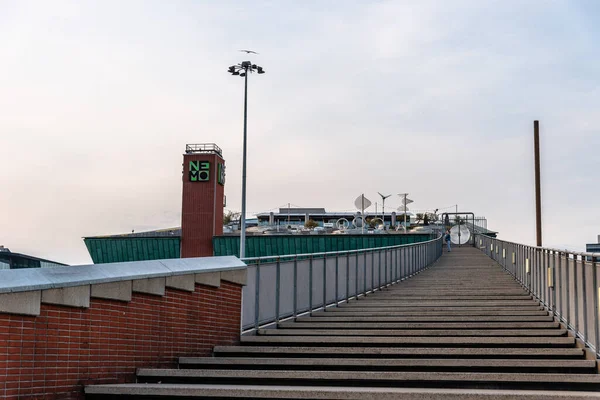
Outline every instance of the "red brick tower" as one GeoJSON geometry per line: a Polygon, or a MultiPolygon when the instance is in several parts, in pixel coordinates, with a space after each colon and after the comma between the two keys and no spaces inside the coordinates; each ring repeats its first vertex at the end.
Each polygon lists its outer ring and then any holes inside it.
{"type": "Polygon", "coordinates": [[[183,159],[183,176],[181,238],[181,258],[211,256],[213,253],[212,236],[223,234],[223,213],[224,199],[225,165],[221,149],[215,144],[188,144],[183,159]]]}

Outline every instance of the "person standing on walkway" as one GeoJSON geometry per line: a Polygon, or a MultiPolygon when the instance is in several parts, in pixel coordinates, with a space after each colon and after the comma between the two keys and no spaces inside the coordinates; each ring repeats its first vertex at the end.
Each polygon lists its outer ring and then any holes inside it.
{"type": "Polygon", "coordinates": [[[444,238],[447,244],[448,252],[451,252],[451,244],[450,229],[447,229],[446,233],[444,238]]]}

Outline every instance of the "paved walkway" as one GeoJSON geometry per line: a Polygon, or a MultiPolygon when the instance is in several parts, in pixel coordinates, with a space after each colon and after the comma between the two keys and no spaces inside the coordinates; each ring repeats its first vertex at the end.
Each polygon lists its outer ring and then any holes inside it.
{"type": "Polygon", "coordinates": [[[600,398],[600,377],[595,360],[586,359],[586,353],[554,318],[498,265],[476,249],[469,247],[454,248],[429,269],[409,279],[358,300],[280,324],[277,329],[262,329],[254,336],[242,336],[240,346],[216,346],[213,358],[181,358],[180,369],[140,369],[137,377],[143,385],[100,385],[86,389],[90,395],[160,396],[276,398],[369,399],[499,399],[600,398]]]}

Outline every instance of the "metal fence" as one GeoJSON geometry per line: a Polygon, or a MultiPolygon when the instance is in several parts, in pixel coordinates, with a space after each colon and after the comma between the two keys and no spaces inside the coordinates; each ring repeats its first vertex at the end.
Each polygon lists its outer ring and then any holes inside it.
{"type": "Polygon", "coordinates": [[[265,325],[276,323],[283,319],[331,306],[335,307],[352,299],[359,299],[363,295],[376,291],[407,278],[425,269],[439,258],[442,252],[442,237],[428,241],[412,244],[334,252],[248,258],[243,260],[249,264],[247,284],[243,289],[242,298],[242,331],[251,331],[265,325]]]}
{"type": "Polygon", "coordinates": [[[557,318],[576,334],[583,342],[599,356],[598,346],[600,342],[598,273],[598,261],[600,253],[585,253],[531,246],[494,239],[483,235],[477,235],[476,245],[486,254],[497,262],[519,282],[557,318]]]}

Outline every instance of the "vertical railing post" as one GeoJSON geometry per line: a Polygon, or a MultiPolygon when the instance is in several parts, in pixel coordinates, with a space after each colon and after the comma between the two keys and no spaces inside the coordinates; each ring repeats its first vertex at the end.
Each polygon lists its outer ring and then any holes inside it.
{"type": "Polygon", "coordinates": [[[556,254],[553,250],[550,252],[551,256],[551,263],[548,264],[551,265],[553,284],[552,290],[551,294],[552,308],[551,310],[553,315],[556,316],[557,312],[556,302],[557,280],[556,258],[556,254]]]}
{"type": "Polygon", "coordinates": [[[335,297],[336,307],[340,306],[339,305],[339,254],[340,253],[336,252],[335,257],[335,297]]]}
{"type": "Polygon", "coordinates": [[[570,263],[569,256],[568,252],[565,252],[565,261],[566,283],[566,313],[565,315],[567,327],[569,327],[570,323],[570,316],[571,318],[570,311],[570,263]]]}
{"type": "Polygon", "coordinates": [[[373,250],[370,251],[371,255],[371,291],[373,294],[375,290],[374,273],[374,268],[375,270],[374,263],[374,254],[373,250]]]}
{"type": "Polygon", "coordinates": [[[560,302],[560,311],[557,306],[557,314],[559,314],[559,320],[563,320],[565,316],[564,311],[563,294],[564,284],[562,278],[562,253],[559,251],[554,254],[556,259],[555,264],[557,263],[558,267],[556,271],[558,277],[557,282],[559,287],[558,296],[558,302],[560,302]]]}
{"type": "Polygon", "coordinates": [[[411,270],[411,275],[412,277],[415,273],[416,267],[416,250],[414,246],[412,246],[411,249],[412,250],[411,253],[412,253],[411,258],[411,265],[412,263],[411,270]]]}
{"type": "Polygon", "coordinates": [[[574,295],[573,293],[574,305],[574,311],[573,328],[575,332],[576,337],[579,336],[579,303],[578,299],[579,285],[577,262],[577,255],[573,253],[573,268],[574,274],[573,272],[574,283],[573,287],[574,295]]]}
{"type": "Polygon", "coordinates": [[[582,299],[583,321],[583,335],[582,339],[585,343],[589,340],[588,329],[588,320],[587,297],[587,286],[586,282],[587,282],[586,274],[585,257],[581,254],[582,278],[582,299]]]}
{"type": "Polygon", "coordinates": [[[593,320],[594,322],[595,342],[594,344],[596,357],[600,356],[600,332],[599,309],[599,292],[597,276],[597,258],[594,256],[592,256],[592,272],[593,298],[594,308],[593,306],[594,314],[593,320]]]}
{"type": "Polygon", "coordinates": [[[346,302],[348,305],[350,297],[349,290],[349,258],[350,256],[348,252],[346,254],[347,263],[346,261],[346,302]]]}
{"type": "Polygon", "coordinates": [[[312,316],[313,306],[313,255],[311,254],[309,258],[309,315],[312,316]]]}
{"type": "Polygon", "coordinates": [[[403,247],[402,250],[402,257],[403,261],[401,266],[402,280],[404,280],[406,279],[406,247],[403,247]]]}
{"type": "Polygon", "coordinates": [[[276,321],[277,325],[279,323],[280,311],[280,273],[281,275],[280,266],[280,257],[277,257],[276,264],[276,292],[275,307],[276,321]]]}
{"type": "Polygon", "coordinates": [[[359,292],[358,287],[359,289],[359,277],[358,273],[359,267],[359,260],[358,262],[359,256],[358,251],[356,251],[355,256],[355,299],[358,300],[359,298],[358,296],[359,292]]]}
{"type": "Polygon", "coordinates": [[[294,321],[297,316],[298,304],[297,306],[298,284],[297,264],[298,256],[296,255],[294,256],[293,273],[293,315],[294,321]]]}
{"type": "Polygon", "coordinates": [[[389,283],[388,276],[388,261],[387,263],[388,250],[386,249],[384,249],[384,276],[385,274],[384,285],[386,286],[386,288],[389,283]]]}
{"type": "Polygon", "coordinates": [[[382,263],[381,260],[381,250],[379,250],[377,251],[378,255],[378,285],[380,291],[382,287],[381,270],[382,263]]]}
{"type": "Polygon", "coordinates": [[[367,255],[366,251],[363,251],[363,292],[366,297],[367,293],[367,280],[366,282],[367,276],[367,255]]]}
{"type": "Polygon", "coordinates": [[[549,250],[544,250],[543,254],[544,256],[546,272],[546,280],[547,284],[552,278],[552,288],[549,284],[547,289],[546,294],[548,309],[551,310],[552,294],[552,290],[554,283],[554,279],[553,270],[551,270],[550,263],[549,250]]]}
{"type": "Polygon", "coordinates": [[[260,289],[260,259],[257,260],[256,269],[256,273],[255,296],[255,314],[254,327],[257,331],[259,327],[260,300],[260,295],[259,297],[260,289]]]}
{"type": "Polygon", "coordinates": [[[396,251],[394,252],[396,263],[396,267],[394,268],[396,272],[396,276],[395,280],[397,283],[400,279],[400,262],[399,258],[400,254],[400,248],[398,247],[396,247],[396,251]]]}
{"type": "Polygon", "coordinates": [[[526,248],[526,284],[528,289],[531,295],[531,262],[530,249],[528,245],[526,248]]]}
{"type": "Polygon", "coordinates": [[[326,309],[327,301],[327,296],[326,298],[327,292],[327,288],[326,290],[327,282],[327,256],[325,253],[323,256],[323,311],[327,310],[326,309]]]}

